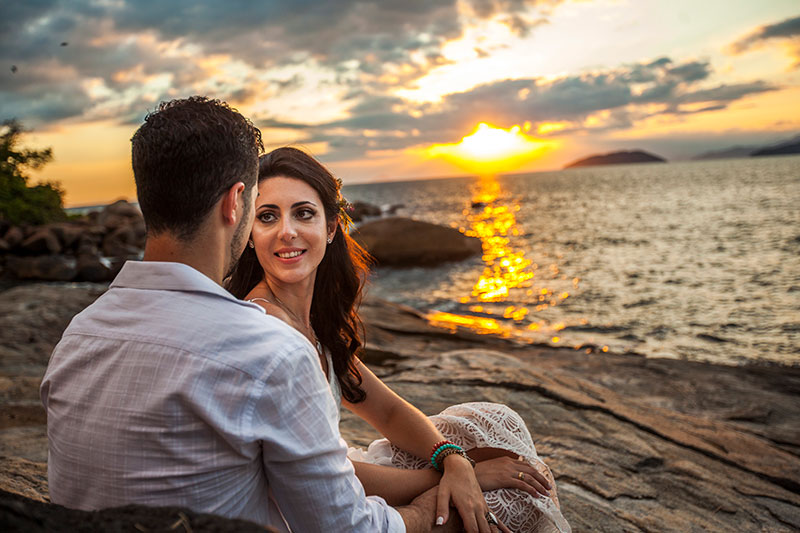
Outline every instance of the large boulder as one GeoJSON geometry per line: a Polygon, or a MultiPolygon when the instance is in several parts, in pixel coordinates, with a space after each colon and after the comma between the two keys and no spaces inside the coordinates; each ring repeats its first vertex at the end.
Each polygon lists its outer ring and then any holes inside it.
{"type": "Polygon", "coordinates": [[[382,265],[405,266],[431,266],[450,261],[457,261],[482,253],[482,245],[479,239],[467,236],[452,228],[400,217],[393,217],[369,222],[359,227],[353,236],[382,265]]]}
{"type": "Polygon", "coordinates": [[[23,230],[17,226],[11,226],[6,232],[3,238],[9,246],[10,249],[14,249],[16,247],[21,244],[25,237],[23,230]]]}
{"type": "Polygon", "coordinates": [[[354,222],[359,222],[368,217],[377,217],[382,214],[380,207],[364,202],[356,201],[349,205],[348,214],[354,222]]]}
{"type": "Polygon", "coordinates": [[[60,255],[41,255],[39,256],[28,257],[8,256],[6,263],[6,267],[17,279],[24,280],[30,279],[52,281],[69,281],[75,278],[77,271],[77,262],[75,257],[60,255]]]}
{"type": "Polygon", "coordinates": [[[101,258],[94,254],[85,254],[77,256],[76,275],[76,280],[94,282],[103,282],[113,280],[113,273],[110,267],[101,258]]]}
{"type": "Polygon", "coordinates": [[[124,226],[129,226],[143,219],[141,212],[136,206],[124,200],[119,200],[103,208],[98,217],[96,222],[109,230],[112,230],[124,226]]]}
{"type": "Polygon", "coordinates": [[[86,226],[85,224],[77,223],[64,222],[47,225],[48,229],[56,236],[64,249],[70,249],[74,247],[85,230],[86,226]]]}
{"type": "Polygon", "coordinates": [[[175,507],[152,507],[140,505],[131,505],[94,511],[81,511],[32,499],[10,492],[0,490],[0,531],[47,532],[65,532],[78,531],[87,532],[188,531],[198,531],[258,533],[275,532],[273,528],[262,526],[248,521],[195,512],[185,508],[175,507]]]}
{"type": "Polygon", "coordinates": [[[37,229],[20,244],[21,253],[32,255],[45,254],[58,254],[62,248],[60,241],[54,232],[48,226],[44,226],[37,229]]]}
{"type": "Polygon", "coordinates": [[[141,252],[141,248],[137,246],[137,234],[134,226],[126,224],[118,227],[107,233],[103,241],[102,252],[105,257],[122,258],[136,256],[141,252]]]}

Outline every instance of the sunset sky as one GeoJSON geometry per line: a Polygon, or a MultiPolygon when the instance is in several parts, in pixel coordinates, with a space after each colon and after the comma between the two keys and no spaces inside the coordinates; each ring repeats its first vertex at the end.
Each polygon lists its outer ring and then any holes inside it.
{"type": "Polygon", "coordinates": [[[163,100],[201,94],[228,101],[261,127],[268,149],[291,143],[307,148],[347,183],[499,172],[558,169],[573,160],[594,153],[639,148],[675,160],[737,145],[764,145],[800,134],[800,7],[796,0],[539,0],[387,0],[378,2],[301,0],[278,2],[183,0],[11,0],[0,3],[0,119],[18,118],[29,131],[25,145],[53,148],[55,160],[33,177],[59,181],[67,192],[66,205],[105,203],[121,197],[135,199],[128,141],[146,113],[163,100]]]}

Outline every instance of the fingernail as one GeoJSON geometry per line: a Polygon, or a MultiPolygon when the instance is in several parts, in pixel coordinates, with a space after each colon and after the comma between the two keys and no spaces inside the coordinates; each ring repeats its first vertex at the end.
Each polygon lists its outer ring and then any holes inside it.
{"type": "Polygon", "coordinates": [[[443,525],[444,523],[444,519],[442,516],[438,516],[436,520],[436,525],[439,526],[443,525]]]}

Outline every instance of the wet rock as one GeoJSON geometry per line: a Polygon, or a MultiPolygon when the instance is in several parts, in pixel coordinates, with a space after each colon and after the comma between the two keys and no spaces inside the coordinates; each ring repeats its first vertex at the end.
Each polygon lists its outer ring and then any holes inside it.
{"type": "Polygon", "coordinates": [[[186,508],[174,507],[152,507],[140,505],[131,505],[89,512],[70,509],[59,505],[46,503],[5,491],[0,490],[0,527],[3,531],[46,532],[101,532],[116,531],[123,532],[158,531],[162,532],[175,531],[198,531],[259,533],[276,531],[246,520],[230,519],[210,514],[196,513],[186,508]]]}
{"type": "Polygon", "coordinates": [[[56,236],[64,249],[72,249],[85,230],[85,224],[63,223],[58,223],[47,226],[50,231],[56,236]]]}
{"type": "Polygon", "coordinates": [[[142,249],[136,245],[137,241],[137,233],[131,225],[125,224],[114,229],[105,236],[103,240],[102,251],[104,256],[116,258],[121,257],[137,256],[142,249]]]}
{"type": "Polygon", "coordinates": [[[25,237],[23,230],[17,226],[13,226],[7,230],[3,238],[9,246],[10,249],[14,249],[20,244],[21,244],[25,237]]]}
{"type": "Polygon", "coordinates": [[[52,230],[48,227],[44,226],[36,230],[20,244],[20,252],[27,254],[58,254],[62,248],[58,238],[52,230]]]}
{"type": "Polygon", "coordinates": [[[102,282],[112,280],[113,276],[111,268],[106,264],[97,256],[93,254],[78,255],[76,267],[77,271],[75,279],[82,281],[95,282],[102,282]]]}
{"type": "Polygon", "coordinates": [[[6,267],[17,279],[24,280],[28,279],[52,281],[68,281],[74,279],[77,272],[76,268],[77,264],[76,257],[60,255],[39,255],[41,256],[26,257],[8,256],[6,262],[6,267]]]}
{"type": "Polygon", "coordinates": [[[407,266],[431,266],[451,261],[458,261],[481,253],[482,247],[480,240],[463,234],[455,229],[401,217],[393,217],[365,223],[352,236],[374,256],[380,265],[407,266]]]}
{"type": "Polygon", "coordinates": [[[377,217],[381,215],[381,211],[380,207],[364,202],[357,201],[352,203],[348,212],[351,218],[355,222],[359,222],[368,217],[377,217]]]}
{"type": "Polygon", "coordinates": [[[134,205],[124,200],[118,200],[104,208],[98,216],[97,223],[110,230],[131,225],[135,222],[142,219],[142,215],[139,209],[134,205]]]}
{"type": "Polygon", "coordinates": [[[395,215],[398,211],[400,209],[405,207],[405,205],[403,204],[391,204],[384,209],[383,214],[388,215],[395,215]]]}

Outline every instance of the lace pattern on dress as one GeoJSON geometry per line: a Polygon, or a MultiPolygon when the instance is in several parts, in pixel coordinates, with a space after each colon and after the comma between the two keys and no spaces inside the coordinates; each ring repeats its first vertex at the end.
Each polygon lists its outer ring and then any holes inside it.
{"type": "MultiPolygon", "coordinates": [[[[545,476],[553,488],[550,498],[545,497],[538,499],[525,492],[514,489],[498,489],[484,493],[488,506],[509,529],[516,533],[534,532],[539,533],[568,533],[572,530],[561,513],[554,478],[550,470],[537,454],[531,435],[519,414],[504,405],[485,402],[471,402],[452,406],[429,418],[445,437],[467,450],[475,448],[500,448],[520,456],[545,476]]],[[[399,468],[412,469],[431,468],[429,462],[395,447],[384,438],[373,442],[366,451],[351,448],[350,459],[394,466],[399,468]]]]}

